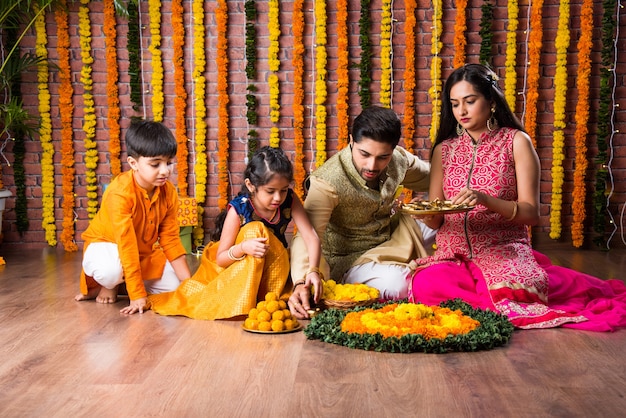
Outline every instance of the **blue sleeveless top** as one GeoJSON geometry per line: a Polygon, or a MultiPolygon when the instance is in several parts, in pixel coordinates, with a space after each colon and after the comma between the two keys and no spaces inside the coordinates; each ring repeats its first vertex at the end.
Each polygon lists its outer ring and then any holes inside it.
{"type": "Polygon", "coordinates": [[[262,217],[256,213],[248,195],[238,195],[229,203],[229,207],[233,207],[239,216],[241,226],[253,221],[260,221],[273,232],[276,237],[281,241],[286,249],[288,245],[285,235],[286,229],[292,218],[291,214],[293,198],[293,190],[288,188],[287,196],[285,200],[281,205],[278,210],[274,221],[272,222],[262,217]]]}

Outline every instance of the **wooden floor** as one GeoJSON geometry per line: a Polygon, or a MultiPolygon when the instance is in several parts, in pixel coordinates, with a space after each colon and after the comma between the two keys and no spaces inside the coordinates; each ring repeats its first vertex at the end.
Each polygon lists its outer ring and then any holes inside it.
{"type": "MultiPolygon", "coordinates": [[[[126,301],[106,306],[92,302],[75,302],[81,254],[50,250],[18,251],[5,244],[0,251],[8,264],[0,269],[0,417],[381,417],[621,417],[626,411],[626,329],[613,333],[595,333],[563,329],[516,331],[509,345],[490,351],[441,355],[373,353],[307,340],[302,332],[269,336],[243,332],[240,321],[201,321],[178,317],[163,317],[150,312],[128,316],[117,313],[126,301]]],[[[578,251],[554,245],[544,250],[558,264],[575,267],[603,278],[626,277],[626,251],[578,251]]]]}

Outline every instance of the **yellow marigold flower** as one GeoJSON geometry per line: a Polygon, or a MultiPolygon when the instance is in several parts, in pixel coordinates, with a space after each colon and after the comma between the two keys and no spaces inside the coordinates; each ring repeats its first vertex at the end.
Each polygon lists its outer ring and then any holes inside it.
{"type": "Polygon", "coordinates": [[[272,330],[272,326],[270,322],[268,321],[263,321],[259,323],[258,328],[261,331],[270,331],[272,330]]]}
{"type": "Polygon", "coordinates": [[[284,324],[282,320],[273,320],[271,323],[271,327],[272,331],[278,332],[279,331],[283,331],[284,329],[284,324]]]}

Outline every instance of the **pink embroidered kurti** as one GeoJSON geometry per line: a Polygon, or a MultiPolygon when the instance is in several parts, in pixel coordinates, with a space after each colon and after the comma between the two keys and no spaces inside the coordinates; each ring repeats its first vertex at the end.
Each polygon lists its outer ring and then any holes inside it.
{"type": "MultiPolygon", "coordinates": [[[[526,226],[506,220],[503,216],[480,205],[467,213],[447,215],[436,237],[437,250],[433,256],[418,260],[418,268],[410,283],[410,297],[413,301],[436,305],[444,300],[459,297],[476,307],[496,310],[508,316],[514,325],[520,328],[543,328],[588,321],[577,309],[566,311],[549,307],[550,279],[545,269],[539,264],[531,247],[526,226]]],[[[515,166],[513,158],[513,138],[517,131],[509,128],[502,128],[490,133],[486,133],[475,143],[468,134],[447,140],[441,144],[444,185],[444,196],[449,199],[456,195],[464,186],[502,199],[513,201],[517,200],[515,166]]],[[[577,275],[583,274],[558,267],[577,275]]]]}

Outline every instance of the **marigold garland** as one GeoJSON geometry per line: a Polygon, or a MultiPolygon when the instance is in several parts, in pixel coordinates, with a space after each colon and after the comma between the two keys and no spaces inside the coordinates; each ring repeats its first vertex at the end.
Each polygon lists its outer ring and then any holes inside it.
{"type": "Polygon", "coordinates": [[[194,226],[193,231],[194,243],[196,247],[204,245],[203,210],[206,197],[208,170],[206,148],[207,125],[206,118],[207,111],[206,106],[206,78],[204,74],[206,67],[205,32],[204,20],[204,0],[193,0],[192,6],[193,20],[193,48],[194,64],[192,75],[194,91],[195,127],[195,162],[194,166],[195,186],[195,198],[198,205],[198,225],[194,226]]]}
{"type": "Polygon", "coordinates": [[[467,19],[466,12],[468,0],[456,0],[456,15],[454,29],[454,52],[453,65],[455,69],[464,65],[466,60],[466,49],[467,41],[465,33],[467,29],[467,19]]]}
{"type": "Polygon", "coordinates": [[[493,311],[476,309],[458,299],[445,302],[436,307],[427,307],[423,305],[410,304],[405,301],[391,301],[384,303],[376,303],[367,308],[359,307],[347,311],[336,309],[329,309],[321,312],[313,318],[304,331],[307,338],[364,350],[407,353],[415,352],[434,353],[487,350],[506,344],[512,335],[514,327],[506,317],[493,311]],[[417,317],[430,317],[433,321],[437,319],[430,312],[437,312],[444,321],[442,328],[438,328],[417,317]],[[446,321],[452,326],[445,330],[446,321]],[[447,331],[457,331],[455,335],[447,331]],[[401,325],[406,325],[403,330],[401,325]]]}
{"type": "Polygon", "coordinates": [[[93,90],[92,65],[94,60],[91,54],[91,22],[89,14],[90,11],[88,5],[91,0],[81,0],[81,5],[79,9],[79,31],[80,37],[81,57],[83,65],[81,71],[81,80],[83,87],[83,98],[84,106],[83,111],[84,117],[83,130],[85,134],[84,144],[85,148],[85,177],[87,193],[87,211],[89,219],[93,219],[98,209],[98,183],[96,173],[98,162],[98,155],[97,144],[95,140],[96,134],[96,126],[97,120],[94,106],[95,104],[92,92],[93,90]]]}
{"type": "Polygon", "coordinates": [[[442,90],[441,69],[442,61],[439,56],[442,46],[441,38],[442,30],[442,0],[433,0],[433,11],[432,16],[433,22],[431,40],[431,53],[433,54],[430,73],[432,85],[429,89],[429,95],[432,100],[432,114],[430,132],[431,143],[434,143],[439,126],[441,110],[441,101],[440,94],[442,90]]]}
{"type": "Polygon", "coordinates": [[[148,0],[150,22],[149,26],[150,28],[151,40],[148,48],[151,54],[152,74],[151,87],[152,85],[152,111],[154,121],[162,122],[164,114],[164,93],[163,89],[164,77],[164,70],[162,61],[161,42],[162,37],[160,32],[161,26],[161,0],[148,0]]]}
{"type": "Polygon", "coordinates": [[[59,74],[59,110],[61,122],[61,151],[62,183],[63,199],[62,203],[63,215],[63,228],[60,239],[65,251],[77,251],[78,247],[74,239],[75,229],[75,201],[74,188],[75,168],[72,124],[74,109],[72,101],[73,91],[71,80],[71,72],[69,48],[70,44],[68,26],[68,14],[65,0],[61,0],[61,6],[55,12],[55,19],[57,26],[57,46],[59,74]]]}
{"type": "Polygon", "coordinates": [[[577,83],[578,99],[575,118],[576,122],[576,129],[575,134],[576,152],[572,209],[573,213],[573,219],[571,227],[572,242],[575,247],[581,247],[584,239],[584,222],[586,215],[585,209],[586,195],[586,188],[585,179],[588,166],[587,155],[587,142],[589,111],[589,94],[591,67],[590,55],[593,43],[592,39],[593,23],[593,0],[584,0],[581,8],[580,29],[580,37],[578,43],[578,68],[577,83]]]}
{"type": "Polygon", "coordinates": [[[492,46],[493,31],[494,5],[488,0],[481,7],[481,17],[479,34],[481,38],[481,42],[479,56],[479,62],[484,65],[491,66],[492,51],[493,45],[492,46]]]}
{"type": "Polygon", "coordinates": [[[121,163],[120,156],[121,152],[120,135],[121,130],[119,123],[121,112],[119,105],[118,87],[117,84],[119,78],[116,41],[117,37],[115,11],[114,0],[103,0],[103,6],[104,22],[103,29],[105,36],[105,49],[107,69],[107,113],[109,144],[110,164],[111,173],[114,177],[121,173],[121,163]]]}
{"type": "Polygon", "coordinates": [[[229,200],[229,196],[228,192],[229,186],[228,166],[229,150],[229,120],[228,107],[229,101],[228,90],[228,43],[227,36],[228,14],[228,5],[226,0],[218,0],[217,7],[215,11],[217,24],[217,32],[218,36],[217,47],[217,56],[218,80],[217,84],[218,100],[218,194],[218,206],[220,210],[225,208],[229,200]]]}
{"type": "Polygon", "coordinates": [[[35,52],[42,60],[37,69],[38,91],[38,108],[40,117],[39,138],[42,149],[41,162],[42,178],[41,182],[42,196],[42,227],[45,232],[45,237],[47,244],[54,247],[57,243],[55,217],[55,207],[54,160],[54,147],[52,143],[52,124],[50,110],[51,97],[48,84],[49,76],[49,69],[47,61],[48,54],[47,47],[48,42],[45,21],[45,13],[39,13],[35,21],[36,41],[35,52]]]}
{"type": "Polygon", "coordinates": [[[564,158],[564,144],[565,110],[567,87],[567,51],[570,41],[569,29],[568,25],[570,13],[569,6],[569,0],[560,0],[558,26],[555,43],[556,47],[555,99],[554,97],[554,121],[553,144],[552,183],[552,193],[550,219],[550,237],[557,240],[561,235],[561,229],[562,189],[564,178],[563,162],[564,158]]]}
{"type": "Polygon", "coordinates": [[[337,96],[336,115],[338,127],[338,142],[337,147],[339,151],[348,145],[349,135],[349,107],[348,103],[349,85],[349,61],[348,22],[348,0],[337,0],[337,96]]]}
{"type": "Polygon", "coordinates": [[[327,53],[326,49],[327,41],[326,22],[327,24],[326,5],[326,0],[316,0],[315,5],[315,13],[316,17],[315,22],[316,47],[315,60],[316,72],[315,93],[316,115],[316,167],[320,167],[325,162],[327,157],[326,148],[326,123],[327,113],[326,109],[327,89],[326,83],[327,69],[327,53]]]}
{"type": "Polygon", "coordinates": [[[304,198],[304,184],[306,173],[304,166],[304,69],[304,57],[305,49],[303,41],[304,29],[305,24],[304,17],[304,0],[295,0],[293,6],[292,26],[294,42],[292,64],[294,69],[293,116],[295,158],[294,163],[294,190],[301,200],[304,198]]]}
{"type": "Polygon", "coordinates": [[[268,14],[268,27],[270,44],[268,50],[268,63],[271,74],[268,78],[269,87],[270,117],[270,121],[275,125],[270,128],[270,138],[269,142],[270,146],[277,148],[280,143],[280,131],[277,125],[280,118],[280,106],[279,97],[280,93],[279,80],[277,74],[280,68],[280,61],[278,57],[279,49],[279,38],[281,34],[279,18],[280,18],[279,0],[268,0],[269,9],[268,14]]]}
{"type": "Polygon", "coordinates": [[[391,35],[392,31],[391,12],[391,0],[383,0],[382,3],[381,22],[380,27],[380,44],[381,48],[380,57],[381,72],[380,93],[380,102],[383,107],[390,108],[391,106],[391,88],[392,66],[392,58],[391,35]]]}
{"type": "Polygon", "coordinates": [[[528,68],[527,83],[528,89],[526,95],[527,96],[524,126],[531,138],[536,148],[537,105],[539,95],[538,91],[539,83],[539,69],[542,45],[543,30],[542,23],[543,0],[534,0],[531,5],[530,26],[530,30],[528,46],[528,68]]]}
{"type": "Polygon", "coordinates": [[[413,154],[415,127],[415,93],[416,83],[415,60],[415,30],[417,22],[415,14],[417,6],[416,0],[405,0],[406,14],[404,27],[405,37],[405,68],[403,76],[404,83],[403,88],[405,96],[404,103],[403,127],[404,129],[403,136],[406,150],[413,154]]]}
{"type": "Polygon", "coordinates": [[[359,92],[361,108],[365,109],[370,106],[371,102],[372,65],[372,42],[370,38],[371,23],[370,8],[371,0],[361,0],[360,16],[359,23],[359,43],[361,50],[359,68],[360,72],[359,79],[359,92]]]}
{"type": "Polygon", "coordinates": [[[517,75],[516,71],[517,43],[516,43],[518,23],[519,7],[517,0],[508,0],[508,11],[507,44],[506,50],[505,69],[505,78],[504,82],[505,86],[505,97],[511,109],[515,111],[516,97],[517,75]]]}
{"type": "Polygon", "coordinates": [[[173,43],[174,90],[175,94],[174,100],[175,114],[175,134],[177,142],[177,170],[178,192],[183,198],[188,196],[188,143],[186,123],[187,95],[185,87],[184,51],[185,43],[185,31],[183,19],[184,12],[182,2],[182,0],[173,0],[171,4],[172,9],[171,18],[173,33],[172,39],[173,43]]]}

